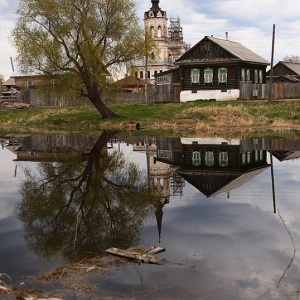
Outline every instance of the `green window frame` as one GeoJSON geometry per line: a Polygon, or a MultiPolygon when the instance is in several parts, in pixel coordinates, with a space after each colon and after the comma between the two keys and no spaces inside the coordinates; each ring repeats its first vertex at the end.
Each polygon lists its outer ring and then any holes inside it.
{"type": "Polygon", "coordinates": [[[204,84],[213,84],[213,68],[205,68],[204,71],[204,84]]]}
{"type": "Polygon", "coordinates": [[[218,68],[218,84],[227,84],[227,68],[223,67],[222,68],[218,68]]]}
{"type": "Polygon", "coordinates": [[[219,151],[219,166],[224,167],[228,167],[228,151],[219,151]]]}
{"type": "Polygon", "coordinates": [[[191,84],[200,84],[200,69],[196,68],[192,68],[194,69],[191,69],[190,74],[191,80],[191,84]]]}
{"type": "Polygon", "coordinates": [[[213,167],[214,165],[214,152],[213,150],[211,151],[206,151],[205,154],[205,165],[209,167],[213,167]]]}
{"type": "Polygon", "coordinates": [[[192,151],[192,165],[195,166],[200,166],[201,164],[201,151],[192,151]]]}

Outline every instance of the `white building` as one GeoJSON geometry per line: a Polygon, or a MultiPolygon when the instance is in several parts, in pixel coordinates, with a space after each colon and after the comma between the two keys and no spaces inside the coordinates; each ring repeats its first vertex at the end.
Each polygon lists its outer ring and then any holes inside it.
{"type": "Polygon", "coordinates": [[[148,79],[148,83],[154,83],[154,75],[158,73],[166,71],[176,67],[174,63],[179,57],[187,51],[189,47],[183,40],[183,36],[182,29],[179,18],[171,18],[168,23],[167,13],[159,7],[159,0],[151,0],[152,6],[149,11],[144,13],[144,24],[145,30],[151,33],[154,38],[157,48],[157,53],[151,53],[146,64],[146,59],[143,61],[136,64],[134,68],[135,77],[143,79],[148,79]]]}

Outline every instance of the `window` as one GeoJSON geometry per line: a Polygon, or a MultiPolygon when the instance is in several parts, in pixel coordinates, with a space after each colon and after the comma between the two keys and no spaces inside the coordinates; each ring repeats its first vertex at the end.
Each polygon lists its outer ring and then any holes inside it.
{"type": "Polygon", "coordinates": [[[151,36],[154,37],[154,27],[152,25],[150,28],[151,36]]]}
{"type": "Polygon", "coordinates": [[[213,69],[211,68],[205,68],[204,71],[204,83],[206,84],[208,83],[213,84],[213,69]]]}
{"type": "Polygon", "coordinates": [[[247,69],[246,72],[246,81],[249,82],[251,78],[250,77],[250,69],[247,69]]]}
{"type": "Polygon", "coordinates": [[[200,70],[198,69],[192,69],[191,72],[191,83],[194,84],[199,84],[200,82],[200,70]]]}
{"type": "Polygon", "coordinates": [[[138,75],[138,72],[136,70],[135,72],[135,76],[137,79],[138,75]]]}
{"type": "Polygon", "coordinates": [[[157,36],[160,37],[162,36],[162,33],[161,26],[158,26],[157,36]]]}
{"type": "Polygon", "coordinates": [[[206,151],[205,154],[205,165],[211,167],[214,165],[214,151],[206,151]]]}
{"type": "Polygon", "coordinates": [[[246,77],[245,76],[245,70],[243,67],[241,70],[241,81],[245,81],[246,77]]]}
{"type": "Polygon", "coordinates": [[[258,70],[256,70],[258,69],[254,70],[254,82],[257,83],[258,83],[258,76],[259,78],[258,74],[258,70]]]}
{"type": "Polygon", "coordinates": [[[210,42],[206,42],[204,46],[205,47],[205,51],[211,51],[212,49],[212,43],[210,42]]]}
{"type": "Polygon", "coordinates": [[[218,71],[218,81],[219,85],[220,83],[224,83],[227,84],[227,68],[219,68],[218,71]]]}
{"type": "Polygon", "coordinates": [[[146,78],[150,78],[151,76],[151,72],[150,71],[146,72],[148,73],[148,77],[146,78]]]}
{"type": "Polygon", "coordinates": [[[220,151],[219,154],[219,165],[222,167],[227,167],[228,165],[228,151],[220,151]]]}
{"type": "Polygon", "coordinates": [[[158,72],[157,71],[156,69],[154,72],[154,76],[156,76],[158,72]]]}
{"type": "Polygon", "coordinates": [[[242,153],[242,163],[243,165],[250,164],[251,162],[251,153],[249,152],[246,152],[242,153]]]}
{"type": "Polygon", "coordinates": [[[259,70],[259,83],[262,83],[263,81],[263,74],[262,70],[259,70]]]}
{"type": "Polygon", "coordinates": [[[256,162],[263,161],[263,150],[255,150],[255,160],[256,162]]]}
{"type": "Polygon", "coordinates": [[[200,166],[201,164],[201,152],[199,151],[193,151],[192,156],[192,165],[195,166],[200,166]]]}

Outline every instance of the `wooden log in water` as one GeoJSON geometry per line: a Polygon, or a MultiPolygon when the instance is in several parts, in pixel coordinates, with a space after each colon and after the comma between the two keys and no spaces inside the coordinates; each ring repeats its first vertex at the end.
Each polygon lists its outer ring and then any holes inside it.
{"type": "Polygon", "coordinates": [[[147,252],[146,253],[142,253],[137,251],[129,250],[131,249],[124,250],[117,248],[112,247],[106,250],[107,253],[121,257],[138,262],[139,263],[159,264],[160,265],[164,264],[168,264],[168,261],[162,258],[157,257],[152,254],[156,253],[159,253],[165,251],[165,249],[160,247],[154,247],[147,252]]]}

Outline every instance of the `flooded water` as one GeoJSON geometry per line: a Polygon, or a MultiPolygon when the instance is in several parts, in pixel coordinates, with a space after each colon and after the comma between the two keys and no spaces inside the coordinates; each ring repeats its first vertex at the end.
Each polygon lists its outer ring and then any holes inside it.
{"type": "Polygon", "coordinates": [[[128,136],[122,137],[105,131],[101,136],[82,136],[68,135],[3,137],[0,152],[0,273],[8,274],[12,281],[3,275],[1,280],[13,287],[29,286],[36,276],[63,265],[72,264],[101,255],[109,257],[105,250],[114,247],[125,249],[139,245],[161,247],[166,250],[156,256],[164,260],[162,265],[145,264],[137,260],[113,263],[109,260],[110,268],[93,264],[91,271],[78,274],[75,285],[74,272],[71,283],[59,279],[68,277],[67,271],[48,284],[47,289],[65,299],[281,299],[299,299],[300,289],[300,197],[300,140],[290,139],[247,138],[243,139],[207,138],[177,138],[128,136]],[[106,273],[92,272],[97,268],[106,273]]]}

